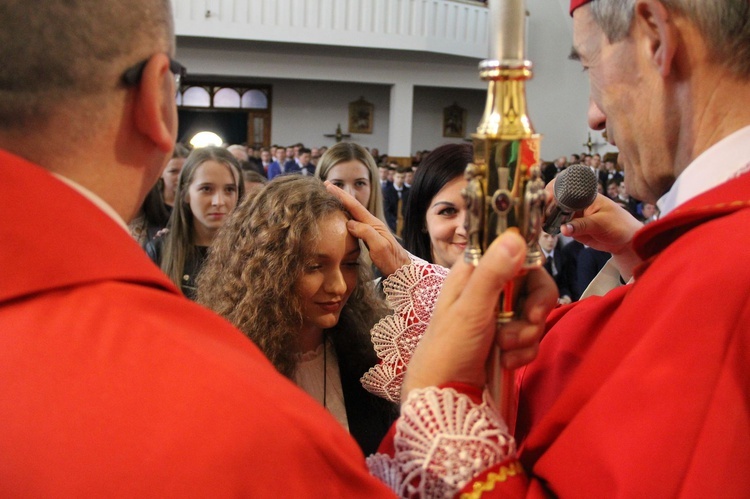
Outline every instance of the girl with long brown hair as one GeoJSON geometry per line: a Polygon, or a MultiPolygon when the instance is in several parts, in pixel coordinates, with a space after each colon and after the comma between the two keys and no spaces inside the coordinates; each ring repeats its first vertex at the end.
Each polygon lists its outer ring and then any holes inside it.
{"type": "Polygon", "coordinates": [[[168,224],[169,233],[146,244],[146,250],[150,257],[189,298],[195,299],[195,279],[205,259],[211,244],[219,229],[226,221],[244,195],[244,183],[238,162],[226,149],[218,147],[207,147],[194,150],[188,157],[180,173],[174,205],[168,224]]]}
{"type": "Polygon", "coordinates": [[[253,340],[280,372],[291,379],[328,409],[339,422],[350,431],[366,454],[374,452],[395,416],[394,406],[366,392],[359,383],[359,377],[377,362],[369,334],[370,327],[386,312],[383,305],[374,295],[368,266],[360,264],[360,244],[347,230],[348,215],[340,201],[330,194],[319,180],[307,176],[279,176],[268,184],[252,199],[245,199],[218,234],[209,257],[198,279],[198,301],[226,318],[253,340]]]}

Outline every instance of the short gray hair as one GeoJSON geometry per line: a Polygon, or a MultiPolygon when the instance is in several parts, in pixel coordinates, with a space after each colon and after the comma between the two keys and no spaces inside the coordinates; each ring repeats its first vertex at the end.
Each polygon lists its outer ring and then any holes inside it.
{"type": "Polygon", "coordinates": [[[132,64],[159,51],[170,52],[174,49],[172,12],[169,0],[46,0],[39,2],[24,0],[1,0],[0,5],[0,18],[4,21],[0,33],[0,129],[18,129],[41,122],[49,113],[50,108],[66,100],[105,94],[107,90],[117,88],[119,74],[132,64]]]}
{"type": "MultiPolygon", "coordinates": [[[[750,78],[750,2],[746,0],[660,0],[667,9],[681,13],[694,23],[705,39],[714,60],[722,62],[733,74],[743,78],[750,78]]],[[[593,18],[611,42],[619,41],[628,34],[633,18],[635,0],[595,0],[590,4],[593,18]]]]}

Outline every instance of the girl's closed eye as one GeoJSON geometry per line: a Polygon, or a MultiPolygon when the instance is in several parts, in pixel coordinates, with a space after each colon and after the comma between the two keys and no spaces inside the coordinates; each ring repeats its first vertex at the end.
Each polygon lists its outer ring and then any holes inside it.
{"type": "Polygon", "coordinates": [[[316,263],[310,263],[312,264],[307,264],[305,267],[305,272],[311,273],[321,269],[323,265],[316,263]]]}

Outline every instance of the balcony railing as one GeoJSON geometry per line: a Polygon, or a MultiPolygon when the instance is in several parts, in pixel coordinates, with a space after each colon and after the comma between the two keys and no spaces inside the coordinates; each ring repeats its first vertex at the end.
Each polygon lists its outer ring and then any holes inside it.
{"type": "Polygon", "coordinates": [[[344,46],[433,52],[481,59],[488,55],[489,10],[480,2],[453,0],[174,0],[176,35],[187,36],[344,46]]]}

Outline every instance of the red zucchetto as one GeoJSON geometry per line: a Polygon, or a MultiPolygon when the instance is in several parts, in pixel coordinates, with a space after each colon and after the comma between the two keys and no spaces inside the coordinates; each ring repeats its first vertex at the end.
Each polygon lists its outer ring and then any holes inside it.
{"type": "Polygon", "coordinates": [[[570,15],[572,16],[574,11],[579,7],[580,7],[593,0],[571,0],[570,11],[570,15]]]}

